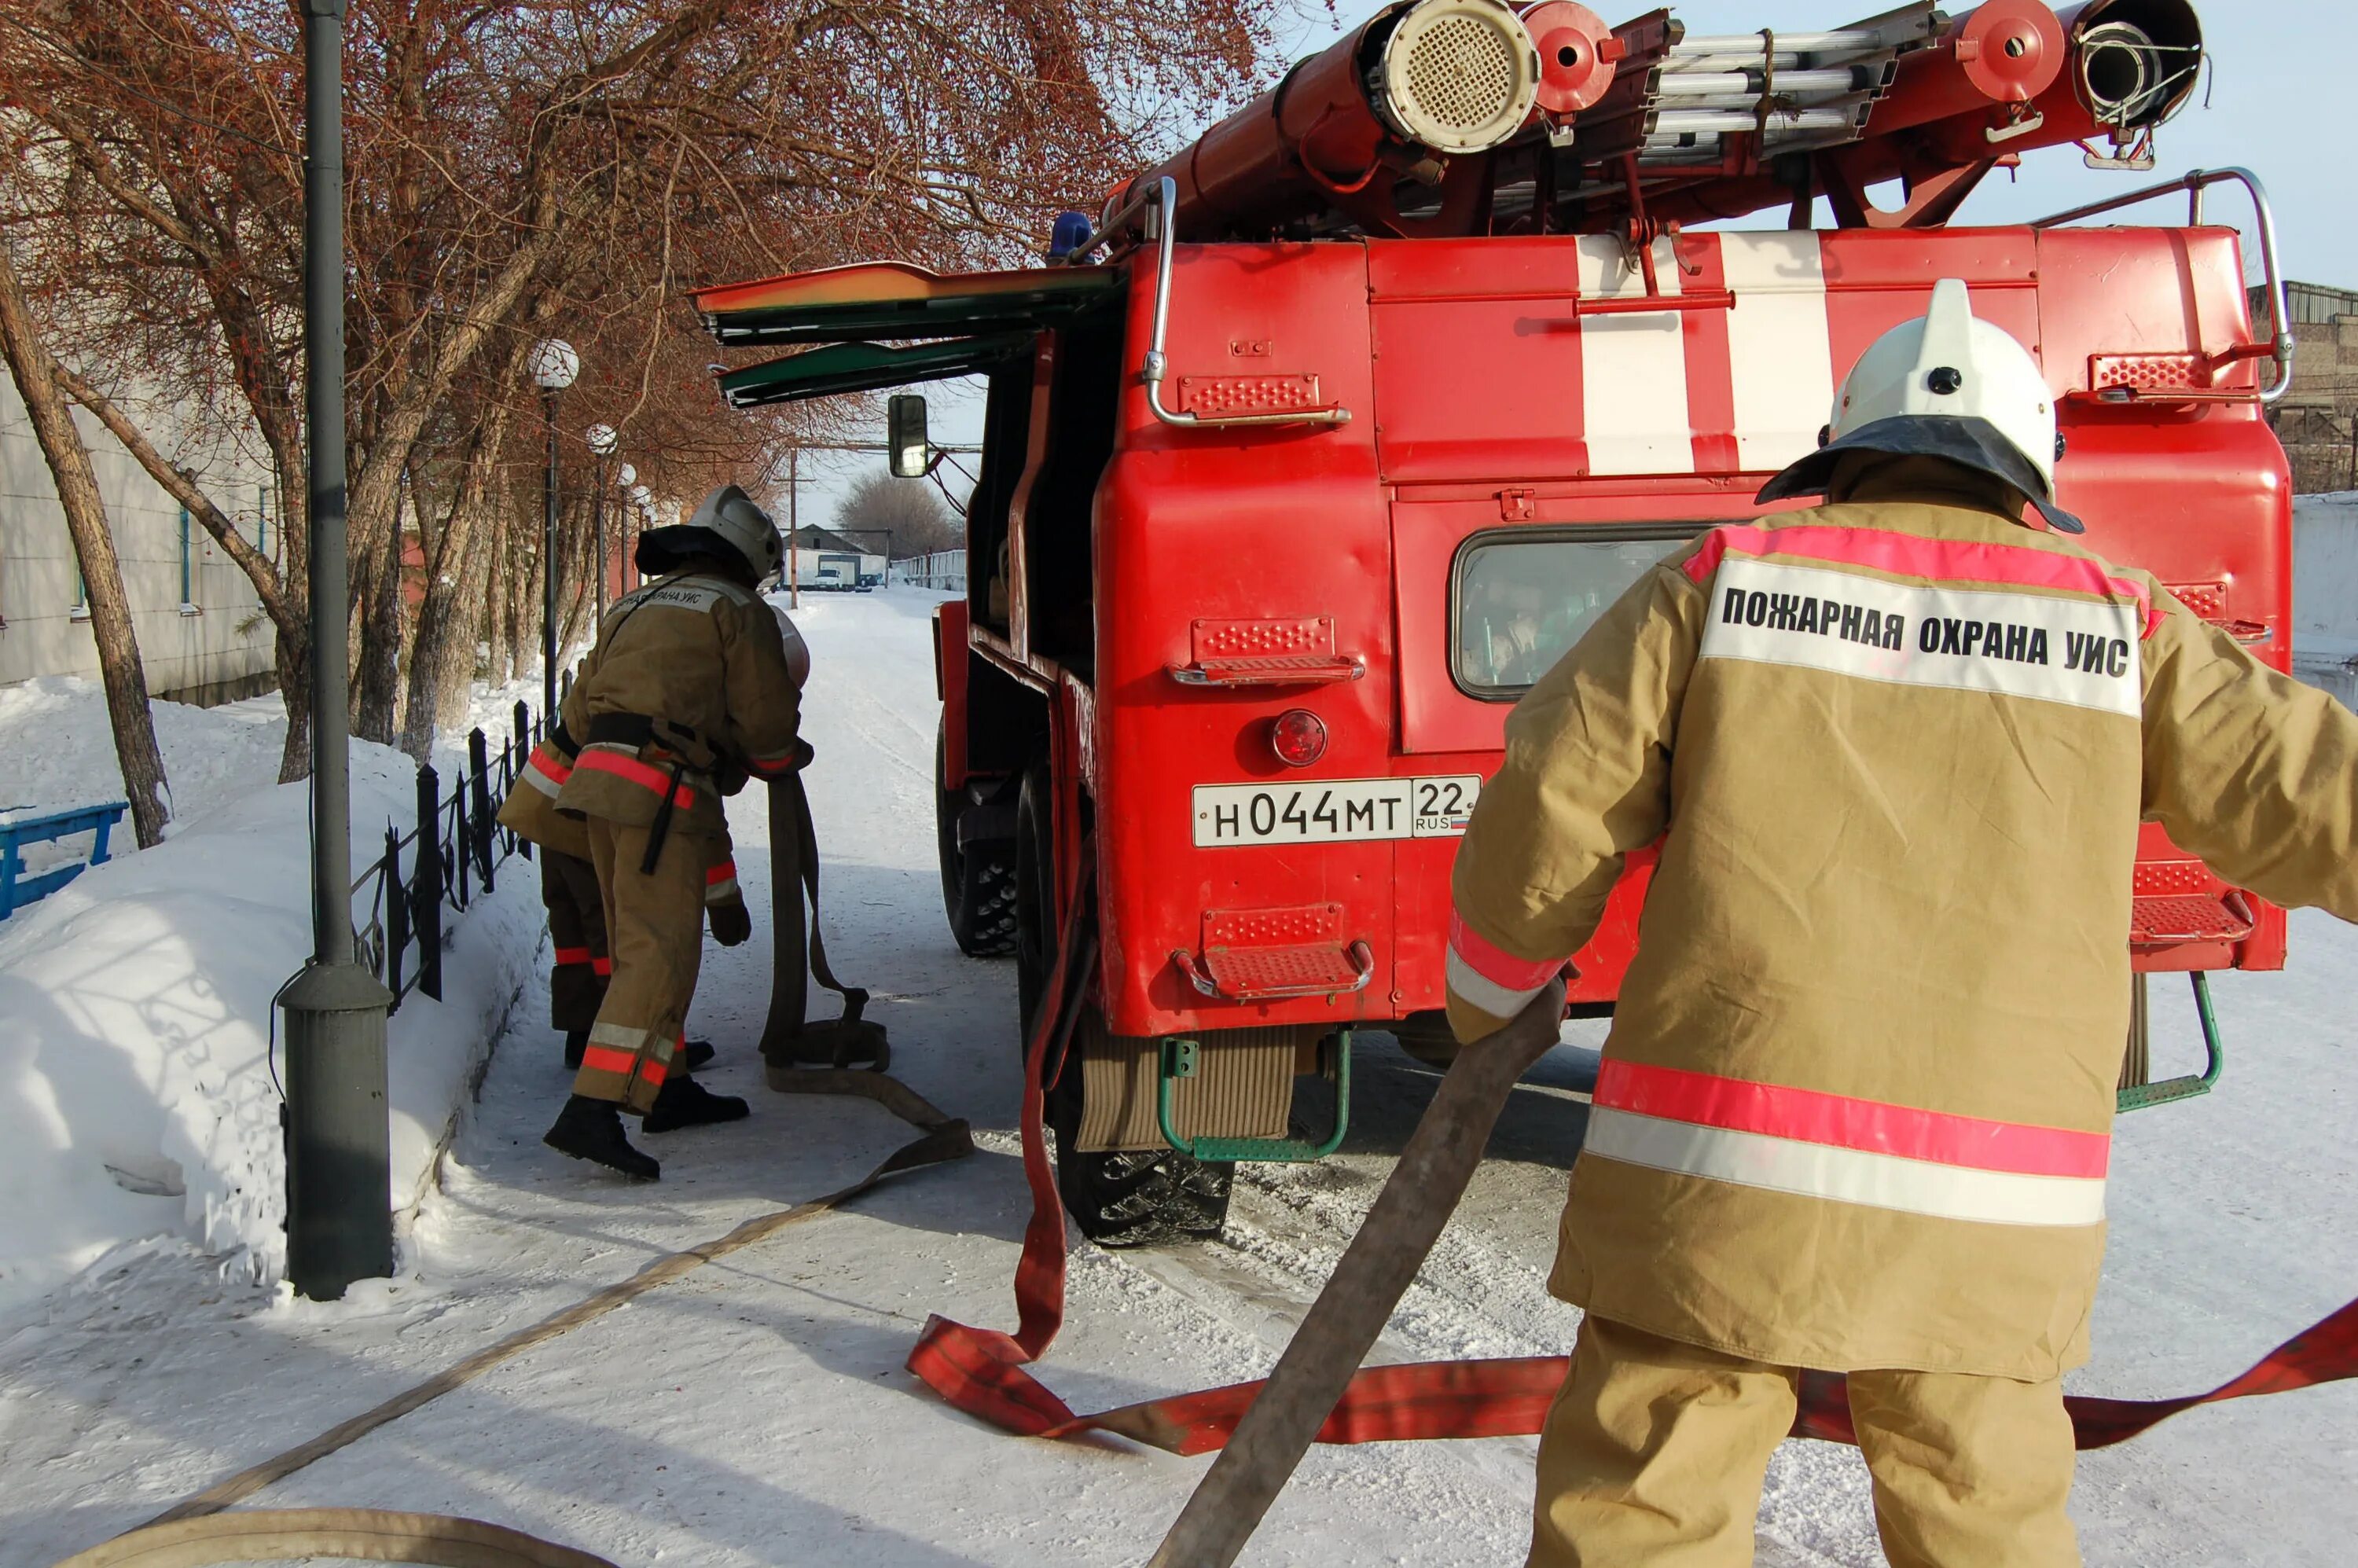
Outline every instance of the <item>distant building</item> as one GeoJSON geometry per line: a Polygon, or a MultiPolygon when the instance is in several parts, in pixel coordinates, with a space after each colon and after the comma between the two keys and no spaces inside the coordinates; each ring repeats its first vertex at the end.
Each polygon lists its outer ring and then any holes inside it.
{"type": "MultiPolygon", "coordinates": [[[[2290,459],[2296,493],[2312,493],[2358,489],[2358,291],[2289,281],[2286,286],[2289,322],[2297,345],[2291,390],[2271,409],[2271,420],[2290,459]]],[[[2271,330],[2265,291],[2255,289],[2253,312],[2255,328],[2265,335],[2271,330]]]]}
{"type": "Polygon", "coordinates": [[[804,588],[823,589],[883,584],[889,563],[886,556],[834,532],[815,526],[806,526],[794,532],[790,537],[791,555],[781,569],[782,576],[804,588]]]}
{"type": "MultiPolygon", "coordinates": [[[[207,534],[96,420],[76,410],[113,532],[150,694],[204,705],[270,690],[275,683],[272,632],[252,584],[207,534]]],[[[12,376],[0,373],[0,685],[44,676],[98,676],[98,662],[80,574],[52,477],[12,376]]],[[[207,476],[207,492],[265,553],[283,561],[280,519],[265,470],[250,461],[215,464],[207,476]]],[[[177,432],[152,423],[147,431],[162,450],[173,452],[177,432]]]]}

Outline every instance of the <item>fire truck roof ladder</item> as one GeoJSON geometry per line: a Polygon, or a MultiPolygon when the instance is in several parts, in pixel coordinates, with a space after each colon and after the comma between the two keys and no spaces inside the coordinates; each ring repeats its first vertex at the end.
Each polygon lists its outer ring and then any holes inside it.
{"type": "Polygon", "coordinates": [[[1937,36],[1942,22],[1931,4],[1915,4],[1840,30],[1685,38],[1672,44],[1645,90],[1640,168],[1722,168],[1724,138],[1733,134],[1757,137],[1758,159],[1854,140],[1864,132],[1871,108],[1891,88],[1903,50],[1926,46],[1937,36]]]}

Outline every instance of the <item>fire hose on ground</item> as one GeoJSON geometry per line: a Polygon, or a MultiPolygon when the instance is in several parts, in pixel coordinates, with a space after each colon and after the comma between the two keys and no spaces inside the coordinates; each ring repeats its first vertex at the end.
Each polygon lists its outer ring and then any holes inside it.
{"type": "MultiPolygon", "coordinates": [[[[907,1366],[954,1406],[1018,1435],[1060,1438],[1102,1430],[1182,1455],[1220,1451],[1148,1568],[1228,1568],[1312,1444],[1535,1434],[1564,1377],[1567,1359],[1548,1357],[1360,1367],[1471,1180],[1491,1130],[1520,1076],[1556,1042],[1561,992],[1547,991],[1483,1049],[1462,1053],[1444,1078],[1367,1218],[1268,1379],[1165,1397],[1094,1414],[1079,1415],[1024,1368],[1046,1352],[1064,1319],[1065,1225],[1044,1136],[1045,1090],[1071,1040],[1095,951],[1094,920],[1069,922],[1027,1046],[1021,1130],[1024,1171],[1033,1204],[1014,1281],[1020,1325],[1014,1335],[929,1319],[907,1366]]],[[[607,1560],[485,1521],[362,1509],[226,1511],[243,1499],[533,1348],[716,1260],[842,1206],[895,1175],[970,1155],[969,1129],[880,1070],[885,1054],[882,1027],[860,1016],[867,994],[834,979],[817,933],[817,860],[806,799],[795,776],[772,787],[775,982],[763,1043],[770,1087],[786,1092],[854,1095],[872,1099],[923,1131],[858,1181],[826,1195],[749,1219],[720,1238],[653,1260],[636,1274],[494,1345],[306,1443],[237,1473],[135,1529],[63,1561],[56,1568],[169,1568],[317,1556],[478,1568],[614,1568],[607,1560]],[[810,977],[847,999],[842,1017],[806,1025],[802,1006],[810,977]],[[843,1064],[864,1054],[877,1069],[853,1070],[843,1064]],[[804,898],[814,921],[805,948],[804,898]]],[[[2081,1449],[2115,1444],[2191,1406],[2358,1377],[2358,1301],[2276,1348],[2244,1374],[2203,1394],[2147,1400],[2067,1397],[2081,1449]]],[[[1845,1386],[1838,1373],[1804,1373],[1794,1436],[1853,1443],[1845,1386]]]]}
{"type": "MultiPolygon", "coordinates": [[[[1043,1132],[1045,1091],[1069,1039],[1095,942],[1086,913],[1069,925],[1046,994],[1063,1004],[1042,1009],[1027,1047],[1022,1134],[1025,1171],[1034,1203],[1014,1281],[1020,1325],[1014,1336],[932,1318],[910,1355],[908,1368],[954,1406],[1014,1434],[1060,1439],[1104,1431],[1181,1455],[1220,1452],[1148,1568],[1228,1568],[1312,1444],[1536,1435],[1568,1369],[1568,1357],[1544,1357],[1360,1367],[1470,1182],[1490,1132],[1517,1080],[1557,1040],[1562,992],[1551,989],[1481,1048],[1462,1052],[1447,1073],[1369,1213],[1268,1379],[1184,1393],[1089,1414],[1076,1412],[1026,1368],[1044,1353],[1062,1325],[1065,1261],[1065,1226],[1043,1132]]],[[[2066,1396],[2081,1450],[2119,1444],[2187,1408],[2358,1378],[2358,1300],[2279,1346],[2241,1375],[2204,1393],[2153,1400],[2066,1396]]],[[[1802,1375],[1793,1436],[1855,1444],[1844,1377],[1812,1370],[1802,1375]]]]}

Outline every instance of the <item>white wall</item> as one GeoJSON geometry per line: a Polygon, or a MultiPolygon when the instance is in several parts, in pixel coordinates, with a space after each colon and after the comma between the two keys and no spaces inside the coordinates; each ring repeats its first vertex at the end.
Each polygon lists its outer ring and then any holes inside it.
{"type": "MultiPolygon", "coordinates": [[[[189,585],[184,610],[178,505],[96,421],[76,410],[114,535],[149,690],[156,694],[193,693],[271,671],[272,637],[252,586],[201,527],[191,522],[189,585]]],[[[0,685],[48,675],[97,675],[96,649],[86,619],[74,613],[78,579],[73,553],[51,476],[12,377],[0,373],[0,685]]],[[[208,493],[253,536],[265,474],[259,465],[231,454],[200,465],[177,450],[179,433],[168,418],[144,408],[135,415],[159,449],[205,473],[208,493]]],[[[274,557],[283,550],[274,502],[266,543],[274,557]]]]}
{"type": "Polygon", "coordinates": [[[2358,706],[2358,492],[2297,496],[2294,515],[2293,650],[2296,674],[2304,680],[2326,689],[2352,706],[2358,706]]]}

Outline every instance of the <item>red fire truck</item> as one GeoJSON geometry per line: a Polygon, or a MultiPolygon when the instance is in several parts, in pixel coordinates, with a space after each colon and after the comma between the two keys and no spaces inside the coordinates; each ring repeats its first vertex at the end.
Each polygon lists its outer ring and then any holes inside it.
{"type": "MultiPolygon", "coordinates": [[[[2287,384],[2290,349],[2264,197],[2242,170],[2201,172],[2024,227],[1963,228],[1947,222],[1976,181],[2035,147],[2077,143],[2092,164],[2149,168],[2154,130],[2190,96],[2203,56],[2198,21],[2182,0],[2097,0],[2058,14],[2033,0],[1995,0],[1953,19],[1920,4],[1829,33],[1690,37],[1667,10],[1611,28],[1578,4],[1418,0],[1391,5],[1165,164],[1117,189],[1094,221],[1066,216],[1049,265],[948,276],[878,262],[703,291],[698,301],[722,345],[797,348],[720,378],[738,406],[981,375],[990,388],[984,449],[968,518],[969,590],[938,611],[940,854],[950,927],[968,953],[1013,952],[1027,1021],[1076,921],[1087,965],[1049,1101],[1063,1198],[1087,1234],[1117,1244],[1217,1230],[1235,1160],[1314,1158],[1336,1147],[1348,1113],[1352,1030],[1379,1028],[1435,1058],[1450,1050],[1441,1014],[1451,859],[1517,697],[1647,566],[1702,529],[1751,517],[1764,479],[1815,446],[1837,384],[1866,346],[1951,277],[2040,358],[2061,409],[2061,496],[2110,558],[2147,568],[2279,669],[2289,662],[2289,480],[2263,405],[2287,384]],[[2224,181],[2249,195],[2272,336],[2255,333],[2238,231],[2211,222],[2205,197],[2224,181]],[[2088,226],[2085,221],[2170,192],[2192,209],[2176,227],[2088,226]],[[1301,1130],[1293,1102],[1303,1076],[1333,1081],[1333,1125],[1301,1130]],[[1789,208],[1786,228],[1702,231],[1689,224],[1789,208]]],[[[2148,1083],[2139,1033],[2124,1070],[2125,1108],[2200,1093],[2219,1067],[2202,971],[2281,967],[2284,919],[2147,828],[2136,874],[2135,968],[2192,973],[2212,1059],[2205,1073],[2148,1083]]],[[[1634,946],[1650,870],[1637,856],[1577,970],[1574,1009],[1607,1012],[1634,946]]],[[[924,469],[922,429],[896,416],[896,467],[924,469]]]]}

